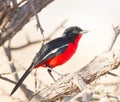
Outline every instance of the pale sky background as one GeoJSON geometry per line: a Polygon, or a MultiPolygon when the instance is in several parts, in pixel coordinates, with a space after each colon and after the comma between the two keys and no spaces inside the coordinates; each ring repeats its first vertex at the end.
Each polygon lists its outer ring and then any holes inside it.
{"type": "MultiPolygon", "coordinates": [[[[66,19],[68,19],[67,23],[65,24],[65,28],[76,25],[82,28],[83,29],[89,30],[89,33],[83,36],[80,42],[79,41],[79,46],[77,51],[70,61],[69,61],[65,64],[61,66],[58,66],[55,70],[65,74],[66,73],[70,73],[76,71],[81,67],[82,67],[91,61],[95,56],[100,54],[108,48],[111,37],[112,39],[112,34],[114,34],[112,29],[112,25],[116,25],[120,24],[120,0],[55,0],[49,5],[40,12],[39,15],[40,21],[42,26],[45,31],[44,33],[46,37],[47,36],[62,22],[66,19]]],[[[25,34],[29,35],[31,40],[41,39],[42,37],[39,31],[37,33],[36,28],[36,22],[35,18],[32,18],[30,23],[25,26],[14,38],[12,42],[14,47],[15,46],[20,45],[25,42],[25,38],[24,34],[25,34]],[[16,40],[18,42],[14,43],[16,40]]],[[[32,59],[36,53],[40,48],[40,44],[35,45],[37,46],[31,46],[27,49],[21,50],[18,52],[13,52],[13,58],[19,62],[21,64],[27,68],[30,64],[32,60],[32,59]]],[[[46,69],[39,68],[38,72],[39,72],[38,78],[39,77],[45,83],[49,84],[49,81],[52,80],[48,74],[47,73],[46,69]]],[[[28,79],[24,81],[28,87],[33,88],[34,84],[35,83],[31,84],[31,79],[29,76],[28,79]]],[[[116,49],[120,48],[120,37],[119,37],[116,44],[114,48],[116,49]]],[[[64,30],[65,29],[61,29],[56,35],[60,36],[64,30]]],[[[15,96],[19,96],[17,93],[19,93],[18,89],[15,96]]],[[[20,71],[20,77],[24,72],[23,70],[21,73],[20,71]]],[[[10,92],[11,88],[8,91],[10,92]]],[[[54,37],[52,38],[56,37],[55,35],[54,37]]]]}

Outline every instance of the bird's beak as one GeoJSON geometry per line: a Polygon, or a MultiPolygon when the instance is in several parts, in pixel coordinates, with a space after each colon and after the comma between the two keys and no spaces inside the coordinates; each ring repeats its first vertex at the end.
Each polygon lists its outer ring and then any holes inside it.
{"type": "Polygon", "coordinates": [[[88,30],[84,30],[79,33],[81,34],[85,34],[89,32],[88,30]]]}

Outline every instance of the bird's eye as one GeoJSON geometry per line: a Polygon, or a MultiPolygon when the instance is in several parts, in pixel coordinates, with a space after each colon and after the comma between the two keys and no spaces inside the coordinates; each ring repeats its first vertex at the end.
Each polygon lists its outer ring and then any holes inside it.
{"type": "Polygon", "coordinates": [[[79,32],[77,30],[73,30],[73,34],[74,32],[75,34],[79,32]]]}

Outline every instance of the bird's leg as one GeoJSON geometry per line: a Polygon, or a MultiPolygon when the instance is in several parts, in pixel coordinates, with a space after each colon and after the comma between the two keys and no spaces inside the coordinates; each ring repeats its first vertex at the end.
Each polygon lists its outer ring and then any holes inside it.
{"type": "Polygon", "coordinates": [[[55,73],[59,75],[60,76],[65,76],[63,74],[59,73],[50,67],[46,68],[52,71],[51,72],[53,71],[55,73]]]}
{"type": "Polygon", "coordinates": [[[60,76],[64,76],[64,75],[56,71],[50,67],[46,68],[52,71],[60,76]]]}
{"type": "Polygon", "coordinates": [[[52,71],[57,74],[61,76],[63,76],[63,75],[54,70],[49,66],[51,65],[46,64],[47,68],[47,70],[49,74],[52,78],[55,82],[56,81],[53,75],[52,76],[52,71]]]}
{"type": "Polygon", "coordinates": [[[56,82],[56,81],[53,75],[52,76],[52,72],[53,72],[59,75],[59,76],[63,76],[62,77],[66,75],[64,75],[60,73],[59,73],[53,69],[47,64],[46,63],[47,69],[47,70],[49,74],[55,82],[56,82]]]}
{"type": "Polygon", "coordinates": [[[49,74],[56,83],[56,81],[54,77],[51,72],[53,71],[49,69],[47,69],[47,70],[49,74]]]}
{"type": "Polygon", "coordinates": [[[59,73],[50,67],[47,67],[47,70],[49,74],[55,82],[56,82],[56,81],[51,72],[53,71],[55,73],[62,77],[66,76],[67,75],[71,73],[69,73],[64,75],[60,73],[59,73]]]}
{"type": "Polygon", "coordinates": [[[53,71],[49,64],[46,64],[47,68],[47,70],[49,74],[55,82],[56,82],[56,81],[53,75],[52,76],[52,71],[53,71]]]}

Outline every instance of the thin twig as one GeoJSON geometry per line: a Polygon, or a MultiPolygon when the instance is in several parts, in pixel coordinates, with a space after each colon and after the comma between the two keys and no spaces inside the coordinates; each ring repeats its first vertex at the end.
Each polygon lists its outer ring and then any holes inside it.
{"type": "Polygon", "coordinates": [[[116,102],[120,102],[120,97],[112,95],[107,94],[106,97],[108,98],[112,98],[116,100],[118,101],[116,102]]]}
{"type": "Polygon", "coordinates": [[[4,75],[15,74],[19,72],[16,71],[14,72],[10,72],[0,73],[0,75],[4,75]]]}
{"type": "Polygon", "coordinates": [[[113,46],[116,41],[116,40],[120,33],[120,25],[119,25],[115,27],[113,25],[114,34],[113,38],[114,37],[112,41],[111,40],[111,45],[108,50],[108,51],[112,50],[113,46]]]}
{"type": "MultiPolygon", "coordinates": [[[[31,41],[30,40],[26,35],[27,39],[27,44],[22,45],[17,47],[11,47],[11,50],[17,50],[25,48],[33,44],[41,43],[42,41],[43,40],[31,41]]],[[[44,38],[44,42],[45,41],[51,40],[50,39],[60,28],[64,27],[64,26],[67,21],[67,19],[65,19],[62,23],[55,28],[56,29],[52,31],[52,34],[51,32],[47,38],[44,38]]]]}
{"type": "Polygon", "coordinates": [[[115,77],[119,77],[120,78],[118,75],[111,72],[106,73],[115,77]]]}
{"type": "Polygon", "coordinates": [[[24,2],[27,0],[22,0],[18,3],[18,7],[19,6],[24,2]]]}
{"type": "Polygon", "coordinates": [[[0,79],[7,81],[13,84],[16,84],[16,82],[12,80],[7,78],[0,75],[0,79]]]}
{"type": "MultiPolygon", "coordinates": [[[[25,94],[29,101],[31,99],[33,92],[26,87],[27,86],[23,84],[20,86],[22,90],[25,90],[22,92],[27,93],[25,94]]],[[[18,83],[12,80],[7,78],[0,75],[0,79],[4,80],[13,84],[14,84],[18,83]]]]}
{"type": "Polygon", "coordinates": [[[37,28],[39,28],[41,33],[43,36],[43,45],[44,43],[44,32],[43,34],[44,31],[40,23],[39,18],[33,4],[33,1],[32,0],[28,0],[28,2],[29,2],[34,14],[36,18],[37,24],[37,28]]]}
{"type": "MultiPolygon", "coordinates": [[[[7,47],[8,48],[4,47],[4,50],[8,59],[11,63],[9,64],[12,72],[15,74],[15,78],[18,82],[19,78],[16,70],[17,69],[14,64],[11,60],[12,60],[11,49],[10,47],[11,41],[10,39],[7,47]]],[[[22,87],[20,87],[24,93],[27,99],[29,100],[31,98],[32,94],[28,93],[31,91],[27,90],[27,87],[26,90],[24,86],[24,88],[22,87]]],[[[4,80],[9,81],[11,80],[7,80],[5,77],[4,80]]],[[[1,78],[3,78],[2,75],[1,78]]],[[[5,73],[4,72],[4,74],[5,74],[5,73]]],[[[11,83],[12,83],[12,82],[11,81],[11,83]]]]}
{"type": "Polygon", "coordinates": [[[37,70],[36,68],[35,75],[35,93],[37,93],[37,70]]]}

